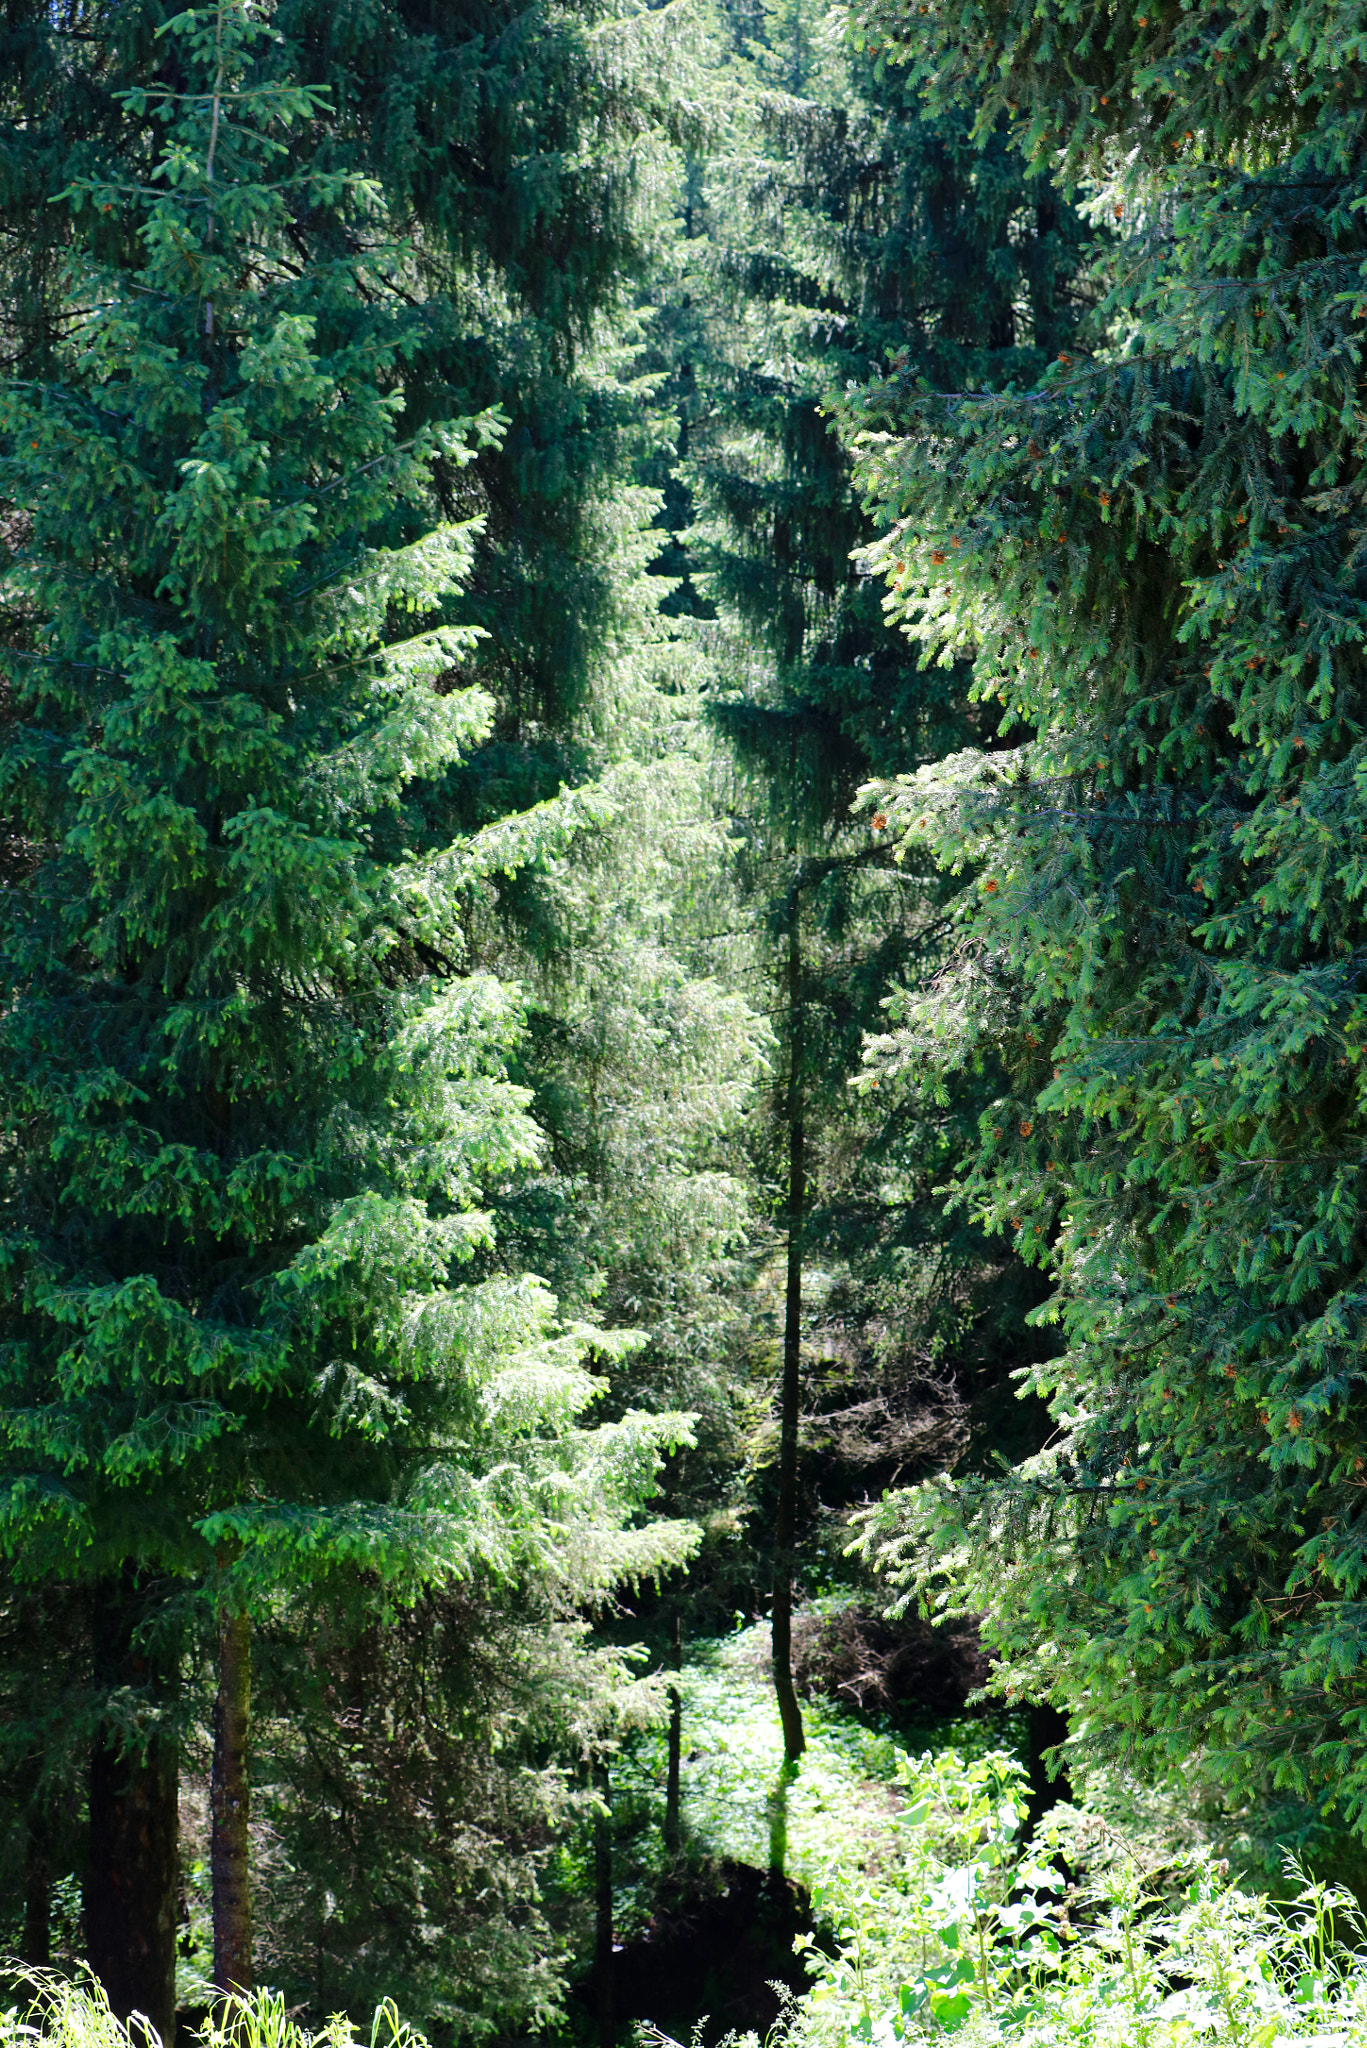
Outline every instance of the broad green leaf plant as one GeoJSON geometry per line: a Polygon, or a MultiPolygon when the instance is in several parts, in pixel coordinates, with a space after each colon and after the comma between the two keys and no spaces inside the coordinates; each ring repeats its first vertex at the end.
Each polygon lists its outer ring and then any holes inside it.
{"type": "Polygon", "coordinates": [[[1015,1757],[998,1751],[967,1762],[951,1752],[904,1761],[900,1854],[856,1878],[837,1867],[812,1895],[827,1935],[804,1944],[813,1987],[788,2010],[784,2040],[809,2048],[932,2041],[952,2036],[967,2048],[1009,2042],[1037,2048],[1087,2043],[1087,2048],[1169,2048],[1210,2039],[1255,2048],[1299,2041],[1343,2048],[1367,2036],[1367,1984],[1361,1966],[1361,1921],[1349,1894],[1305,1880],[1287,1906],[1239,1889],[1207,1854],[1182,1856],[1163,1887],[1145,1879],[1128,1858],[1089,1871],[1077,1862],[1080,1814],[1058,1807],[1032,1840],[1021,1839],[1025,1777],[1015,1757]]]}

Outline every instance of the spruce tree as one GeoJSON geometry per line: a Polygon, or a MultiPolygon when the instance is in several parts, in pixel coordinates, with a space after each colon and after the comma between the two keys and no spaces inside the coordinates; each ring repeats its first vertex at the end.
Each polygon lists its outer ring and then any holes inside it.
{"type": "Polygon", "coordinates": [[[533,1574],[551,1544],[586,1596],[683,1553],[683,1530],[626,1526],[678,1418],[627,1418],[606,1435],[575,1429],[596,1388],[582,1365],[594,1333],[558,1330],[546,1289],[513,1273],[454,1283],[491,1242],[483,1190],[534,1159],[538,1142],[506,1069],[521,1026],[517,1000],[489,974],[460,974],[462,902],[481,873],[551,856],[583,815],[571,796],[462,842],[431,848],[414,794],[489,730],[489,699],[457,681],[474,634],[446,614],[472,563],[472,528],[443,519],[443,493],[502,425],[496,414],[456,423],[410,406],[406,375],[425,324],[409,247],[376,234],[376,187],[353,173],[292,162],[287,142],[326,102],[280,64],[281,45],[234,0],[167,24],[161,73],[121,95],[136,146],[110,174],[77,177],[65,198],[76,220],[118,218],[106,255],[72,237],[48,376],[5,385],[5,809],[19,881],[5,896],[5,1490],[0,1535],[17,1576],[95,1582],[110,1646],[90,1805],[124,1858],[104,1968],[170,2039],[176,1681],[197,1611],[216,1615],[221,1648],[215,1956],[231,1982],[250,1976],[242,1826],[249,1613],[309,1589],[366,1587],[382,1611],[479,1570],[533,1574]],[[154,1862],[134,1854],[133,1815],[154,1862]]]}
{"type": "Polygon", "coordinates": [[[975,4],[930,15],[883,0],[865,13],[866,44],[941,107],[973,108],[981,128],[1012,115],[1035,162],[1087,196],[1098,228],[1099,307],[1086,349],[1068,349],[1028,391],[935,393],[895,374],[849,398],[890,615],[942,660],[976,655],[975,697],[1004,702],[1018,745],[996,761],[979,750],[870,793],[902,846],[928,848],[957,881],[951,956],[934,990],[895,992],[890,1030],[870,1051],[869,1082],[937,1093],[990,1045],[1009,1073],[959,1181],[967,1209],[1050,1271],[1066,1352],[1034,1375],[1059,1424],[1049,1451],[1008,1476],[893,1497],[868,1532],[890,1572],[986,1608],[1006,1687],[1042,1685],[1077,1714],[1090,1748],[1159,1770],[1195,1761],[1236,1789],[1272,1785],[1367,1816],[1361,1580],[1363,1230],[1363,575],[1356,509],[1362,486],[1363,71],[1358,24],[1332,9],[975,4]]]}
{"type": "MultiPolygon", "coordinates": [[[[503,408],[508,432],[483,448],[447,512],[481,510],[464,616],[489,630],[477,663],[496,707],[490,731],[431,800],[436,835],[505,815],[584,777],[584,725],[603,726],[602,669],[621,619],[616,553],[622,483],[631,477],[640,437],[639,397],[603,358],[603,322],[616,320],[657,247],[650,187],[664,129],[687,126],[670,93],[673,22],[619,0],[533,0],[281,0],[270,11],[277,74],[322,90],[284,143],[290,164],[374,178],[380,207],[367,223],[310,222],[314,246],[346,254],[375,235],[408,237],[412,285],[426,305],[410,336],[406,396],[412,423],[503,408]]],[[[129,118],[125,92],[157,81],[166,64],[160,0],[85,0],[70,20],[40,0],[15,0],[0,38],[0,111],[7,150],[0,171],[0,261],[10,322],[7,353],[21,375],[40,374],[62,322],[53,291],[72,241],[108,256],[123,232],[119,216],[76,221],[50,201],[76,174],[147,162],[147,126],[129,118]]]]}
{"type": "MultiPolygon", "coordinates": [[[[621,1597],[596,1631],[608,1645],[644,1637],[658,1671],[674,1674],[691,1634],[722,1631],[756,1596],[748,1438],[762,1391],[751,1291],[754,1206],[744,1134],[772,1047],[771,1032],[749,1001],[755,937],[737,887],[736,846],[724,816],[717,744],[704,715],[710,666],[669,615],[677,590],[655,561],[662,493],[640,486],[621,490],[614,505],[620,624],[595,682],[596,712],[575,727],[610,813],[594,832],[579,835],[556,865],[518,882],[512,902],[494,900],[470,933],[479,958],[528,987],[530,1030],[516,1074],[533,1088],[533,1111],[549,1142],[544,1170],[511,1187],[498,1213],[502,1242],[588,1315],[646,1339],[607,1370],[606,1409],[687,1409],[695,1441],[668,1462],[658,1511],[697,1519],[704,1539],[686,1574],[621,1597]]],[[[640,404],[639,469],[655,483],[673,424],[657,400],[659,352],[653,315],[624,322],[617,348],[640,404]]],[[[671,1743],[676,1763],[683,1738],[680,1694],[672,1689],[671,1743]]],[[[670,1848],[679,1849],[677,1785],[663,1821],[670,1848]]],[[[595,1826],[594,1857],[613,1860],[612,1829],[595,1826]]],[[[595,1931],[595,1950],[612,1953],[605,1921],[595,1931]]]]}
{"type": "MultiPolygon", "coordinates": [[[[944,753],[968,737],[967,672],[925,666],[882,618],[877,587],[851,558],[873,535],[826,409],[833,393],[899,358],[915,374],[997,386],[1038,371],[1073,322],[1079,221],[994,133],[976,140],[962,114],[928,118],[904,83],[849,45],[839,11],[790,0],[781,6],[719,8],[716,64],[733,88],[729,131],[689,197],[695,325],[683,398],[694,522],[683,537],[684,561],[716,623],[702,629],[715,648],[713,715],[735,762],[732,799],[755,916],[766,936],[769,1010],[780,1045],[770,1136],[755,1158],[784,1240],[781,1380],[775,1445],[774,1667],[790,1754],[802,1741],[787,1652],[800,1536],[816,1500],[837,1508],[908,1465],[923,1469],[964,1450],[966,1402],[990,1388],[1017,1347],[1030,1281],[1013,1259],[985,1259],[980,1241],[942,1216],[932,1191],[973,1128],[963,1106],[910,1118],[847,1089],[888,977],[934,962],[941,906],[934,878],[897,870],[882,836],[848,814],[859,784],[872,773],[944,753]],[[805,1407],[806,1478],[799,1480],[799,1407],[805,1407]]],[[[979,1438],[1000,1427],[994,1404],[979,1401],[979,1438]]]]}

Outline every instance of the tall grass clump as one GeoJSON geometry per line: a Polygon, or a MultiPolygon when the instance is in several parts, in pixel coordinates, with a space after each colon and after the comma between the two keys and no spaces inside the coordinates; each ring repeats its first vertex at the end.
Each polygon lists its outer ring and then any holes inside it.
{"type": "MultiPolygon", "coordinates": [[[[29,1993],[28,2002],[0,2010],[0,2048],[36,2048],[40,2042],[54,2048],[162,2048],[157,2030],[135,2013],[126,2024],[112,2012],[100,1981],[87,1974],[73,1981],[53,1973],[24,1970],[16,1974],[29,1993]]],[[[391,2000],[377,2007],[367,2034],[358,2034],[346,2014],[333,2014],[321,2028],[310,2031],[286,2008],[283,1996],[266,1989],[221,2000],[194,2032],[199,2048],[429,2048],[424,2036],[402,2019],[391,2000]]]]}

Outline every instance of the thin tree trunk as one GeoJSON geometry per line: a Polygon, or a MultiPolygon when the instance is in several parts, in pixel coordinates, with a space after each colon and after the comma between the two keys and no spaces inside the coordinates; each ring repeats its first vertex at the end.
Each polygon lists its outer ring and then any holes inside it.
{"type": "Polygon", "coordinates": [[[602,1762],[595,1771],[598,1793],[607,1811],[595,1820],[594,1847],[596,1918],[595,1937],[595,1987],[598,2048],[615,2048],[613,1888],[611,1822],[611,1785],[608,1766],[602,1762]]]}
{"type": "Polygon", "coordinates": [[[1052,356],[1057,345],[1058,309],[1057,294],[1047,249],[1048,239],[1058,226],[1059,207],[1057,198],[1051,193],[1036,204],[1036,240],[1037,262],[1029,287],[1036,347],[1052,356]]]}
{"type": "Polygon", "coordinates": [[[1056,1777],[1051,1778],[1044,1757],[1045,1751],[1064,1742],[1069,1734],[1069,1719],[1060,1709],[1048,1703],[1036,1702],[1028,1708],[1027,1741],[1028,1792],[1025,1820],[1025,1836],[1032,1834],[1042,1818],[1054,1805],[1072,1800],[1073,1794],[1066,1771],[1061,1769],[1056,1777]]]}
{"type": "Polygon", "coordinates": [[[783,1731],[786,1762],[795,1763],[805,1751],[805,1736],[792,1673],[791,1642],[795,1556],[799,1405],[801,1388],[802,1236],[805,1212],[805,1139],[802,1065],[804,1058],[802,976],[800,932],[800,882],[795,879],[789,906],[788,996],[790,1063],[787,1111],[789,1148],[787,1265],[777,1505],[775,1529],[772,1614],[772,1660],[775,1691],[783,1731]]]}
{"type": "Polygon", "coordinates": [[[246,1766],[250,1708],[251,1653],[250,1622],[245,1614],[224,1612],[220,1618],[218,1644],[218,1684],[214,1720],[214,1747],[211,1786],[211,1870],[215,1986],[226,1994],[252,1990],[252,1927],[249,1851],[249,1792],[246,1766]]]}
{"type": "MultiPolygon", "coordinates": [[[[664,1825],[664,1839],[667,1847],[673,1850],[679,1848],[681,1837],[681,1807],[680,1792],[682,1705],[681,1693],[678,1685],[670,1685],[669,1692],[670,1714],[668,1732],[666,1801],[664,1825]]],[[[681,1617],[676,1613],[673,1623],[672,1644],[672,1659],[675,1672],[680,1672],[682,1665],[682,1638],[681,1617]]]]}
{"type": "Polygon", "coordinates": [[[769,1873],[771,1878],[784,1879],[786,1875],[786,1862],[788,1842],[788,1794],[790,1786],[797,1773],[797,1764],[786,1759],[781,1766],[767,1800],[767,1809],[769,1828],[769,1873]]]}
{"type": "Polygon", "coordinates": [[[26,1820],[26,1841],[23,1930],[21,1948],[22,1961],[32,1969],[47,1969],[51,1962],[51,1874],[49,1844],[49,1815],[44,1795],[35,1782],[31,1792],[26,1820]]]}
{"type": "MultiPolygon", "coordinates": [[[[84,1895],[87,1958],[119,2019],[141,2014],[168,2048],[173,2048],[176,2022],[175,1981],[178,1876],[178,1761],[175,1737],[157,1728],[143,1750],[129,1746],[123,1731],[108,1723],[97,1732],[91,1748],[88,1803],[89,1839],[84,1895]]],[[[136,1638],[145,1603],[136,1569],[130,1564],[119,1578],[100,1582],[94,1589],[95,1683],[109,1693],[126,1686],[170,1694],[174,1673],[157,1673],[136,1638]]]]}

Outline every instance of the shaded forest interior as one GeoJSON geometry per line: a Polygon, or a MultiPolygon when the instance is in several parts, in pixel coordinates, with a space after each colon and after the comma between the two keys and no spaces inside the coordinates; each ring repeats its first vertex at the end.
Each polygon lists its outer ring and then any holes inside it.
{"type": "Polygon", "coordinates": [[[1367,2039],[1367,1977],[1343,1928],[1366,1893],[1367,936],[1363,310],[1367,305],[1367,30],[1332,0],[971,0],[956,13],[910,0],[212,0],[11,0],[0,28],[0,1947],[63,2039],[84,1967],[106,2048],[262,2026],[278,2048],[383,2011],[399,2044],[674,2042],[1062,2041],[1367,2039]]]}

